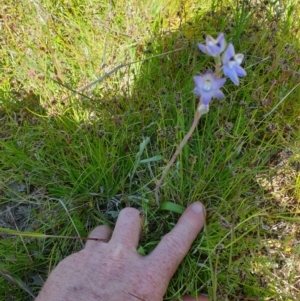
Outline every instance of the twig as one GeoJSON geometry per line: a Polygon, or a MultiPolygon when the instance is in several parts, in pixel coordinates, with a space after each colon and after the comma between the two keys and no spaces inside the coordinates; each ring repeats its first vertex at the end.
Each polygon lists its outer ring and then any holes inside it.
{"type": "Polygon", "coordinates": [[[202,115],[198,109],[200,106],[202,102],[200,101],[197,107],[193,123],[189,131],[185,136],[174,154],[164,170],[161,177],[157,183],[156,185],[155,192],[156,204],[159,205],[159,196],[158,198],[159,189],[161,185],[171,166],[172,166],[176,159],[178,155],[191,136],[195,129],[198,123],[200,118],[202,115]]]}

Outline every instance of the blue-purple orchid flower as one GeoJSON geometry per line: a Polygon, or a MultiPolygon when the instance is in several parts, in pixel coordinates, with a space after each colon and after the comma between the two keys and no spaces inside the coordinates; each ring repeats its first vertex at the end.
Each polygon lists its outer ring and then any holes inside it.
{"type": "Polygon", "coordinates": [[[246,71],[240,66],[243,60],[244,56],[243,54],[235,54],[234,46],[230,43],[227,48],[222,57],[224,75],[229,77],[234,84],[238,86],[239,85],[239,81],[238,77],[242,77],[246,76],[246,71]]]}
{"type": "Polygon", "coordinates": [[[193,92],[197,95],[201,97],[203,104],[208,105],[210,102],[212,98],[217,98],[221,99],[225,97],[223,93],[220,89],[225,83],[226,79],[224,78],[217,78],[211,70],[209,70],[202,76],[194,76],[194,80],[196,87],[193,92]]]}
{"type": "Polygon", "coordinates": [[[206,45],[198,43],[198,48],[204,53],[210,56],[216,57],[217,56],[221,54],[225,49],[226,45],[226,41],[223,33],[221,33],[217,38],[217,39],[212,38],[210,35],[207,36],[206,41],[206,45]]]}

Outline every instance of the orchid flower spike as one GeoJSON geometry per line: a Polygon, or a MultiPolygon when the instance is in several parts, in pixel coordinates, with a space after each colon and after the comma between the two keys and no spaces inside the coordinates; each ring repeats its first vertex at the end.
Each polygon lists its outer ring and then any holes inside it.
{"type": "Polygon", "coordinates": [[[198,43],[198,48],[204,53],[211,56],[215,57],[221,54],[225,49],[226,45],[226,41],[223,33],[221,33],[216,39],[212,38],[209,34],[206,38],[206,45],[198,43]]]}
{"type": "Polygon", "coordinates": [[[224,75],[229,77],[234,84],[238,86],[239,85],[239,81],[238,77],[242,77],[246,76],[246,71],[240,66],[243,60],[244,56],[243,54],[235,54],[234,46],[230,43],[227,48],[222,57],[224,75]]]}

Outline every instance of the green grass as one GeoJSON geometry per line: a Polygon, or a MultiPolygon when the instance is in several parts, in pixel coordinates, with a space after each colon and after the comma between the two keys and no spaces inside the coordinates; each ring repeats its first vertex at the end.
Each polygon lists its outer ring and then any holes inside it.
{"type": "Polygon", "coordinates": [[[0,68],[0,228],[12,229],[58,236],[46,238],[14,236],[0,233],[0,300],[32,300],[32,295],[36,295],[48,274],[63,257],[82,248],[83,241],[60,236],[86,236],[91,229],[102,223],[113,227],[119,210],[127,206],[142,208],[147,219],[139,251],[147,255],[178,220],[177,209],[171,203],[184,207],[199,199],[205,204],[208,213],[207,224],[171,282],[165,300],[171,300],[185,294],[208,293],[211,300],[299,300],[300,232],[299,120],[300,100],[299,37],[299,1],[267,1],[249,6],[250,1],[146,1],[95,1],[20,1],[4,0],[1,15],[0,68]],[[224,89],[226,100],[214,100],[209,113],[201,118],[198,128],[171,169],[159,193],[165,208],[157,208],[153,192],[156,181],[192,123],[196,101],[191,92],[193,88],[192,76],[211,68],[213,63],[197,49],[197,42],[203,42],[206,34],[214,36],[225,31],[227,39],[233,41],[237,51],[245,54],[244,66],[248,74],[237,88],[228,81],[224,89]],[[103,79],[86,89],[83,88],[104,75],[103,79]]]}

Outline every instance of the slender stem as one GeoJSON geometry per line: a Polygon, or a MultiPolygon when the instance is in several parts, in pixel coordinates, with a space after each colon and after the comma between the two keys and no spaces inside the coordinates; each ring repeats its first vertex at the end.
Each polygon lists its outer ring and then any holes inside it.
{"type": "Polygon", "coordinates": [[[223,68],[221,63],[217,63],[219,64],[216,64],[215,75],[218,79],[219,78],[222,76],[222,68],[223,68]]]}
{"type": "Polygon", "coordinates": [[[178,147],[176,151],[173,155],[171,159],[164,170],[161,177],[157,183],[156,185],[155,192],[155,196],[157,205],[159,205],[159,196],[158,198],[159,189],[161,185],[171,166],[172,166],[176,159],[178,155],[191,136],[195,129],[198,123],[201,116],[201,114],[198,110],[199,105],[200,107],[201,102],[202,101],[200,101],[197,107],[197,109],[195,115],[194,120],[190,129],[188,133],[187,133],[178,147]]]}
{"type": "Polygon", "coordinates": [[[221,77],[222,74],[221,71],[222,64],[220,55],[216,57],[215,60],[215,76],[217,77],[221,77]]]}

